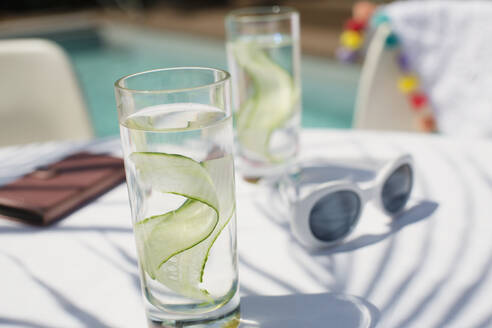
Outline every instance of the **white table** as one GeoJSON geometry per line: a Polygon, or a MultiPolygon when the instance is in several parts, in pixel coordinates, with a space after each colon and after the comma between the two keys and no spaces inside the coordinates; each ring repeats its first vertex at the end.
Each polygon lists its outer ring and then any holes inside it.
{"type": "MultiPolygon", "coordinates": [[[[370,157],[377,158],[405,151],[413,153],[417,165],[416,184],[409,210],[393,221],[371,206],[366,207],[357,228],[345,243],[335,248],[321,251],[309,251],[299,245],[289,232],[286,209],[269,189],[237,181],[238,234],[243,327],[354,327],[361,313],[373,320],[368,326],[389,327],[487,327],[492,326],[492,165],[492,141],[456,140],[442,137],[345,131],[307,130],[302,134],[302,158],[319,157],[331,158],[350,157],[360,160],[370,157]],[[365,305],[366,312],[360,313],[343,295],[353,295],[365,305]]],[[[50,228],[33,228],[4,220],[0,220],[0,327],[144,327],[146,323],[140,294],[134,245],[126,187],[121,185],[50,228]]],[[[7,181],[12,174],[26,171],[46,158],[38,155],[62,148],[57,145],[31,145],[0,150],[0,181],[7,181]]],[[[118,143],[110,140],[92,147],[117,149],[118,143]]]]}

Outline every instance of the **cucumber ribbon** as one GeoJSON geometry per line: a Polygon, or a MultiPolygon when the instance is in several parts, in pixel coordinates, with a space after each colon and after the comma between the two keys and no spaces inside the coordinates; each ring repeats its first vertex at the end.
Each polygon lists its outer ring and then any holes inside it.
{"type": "Polygon", "coordinates": [[[231,156],[199,162],[187,157],[173,154],[142,152],[135,152],[130,155],[142,183],[162,192],[184,196],[186,200],[178,209],[140,221],[135,226],[137,245],[143,268],[151,277],[181,295],[205,301],[212,300],[207,290],[198,287],[203,280],[204,269],[212,246],[234,213],[233,169],[231,156]]]}
{"type": "Polygon", "coordinates": [[[237,136],[242,147],[273,162],[277,162],[281,160],[270,153],[269,146],[272,133],[281,126],[291,117],[294,106],[299,97],[299,92],[288,72],[272,61],[258,45],[254,42],[237,41],[232,44],[234,55],[238,63],[253,80],[253,94],[242,103],[237,115],[237,136]]]}

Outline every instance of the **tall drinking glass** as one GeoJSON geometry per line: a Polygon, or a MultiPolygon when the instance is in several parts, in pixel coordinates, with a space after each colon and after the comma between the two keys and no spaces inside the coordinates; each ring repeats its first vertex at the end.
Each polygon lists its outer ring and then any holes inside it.
{"type": "Polygon", "coordinates": [[[229,69],[232,75],[233,99],[236,127],[235,132],[239,168],[243,176],[254,179],[281,175],[295,163],[298,152],[301,114],[299,27],[299,13],[291,8],[274,6],[241,9],[231,12],[226,18],[227,50],[229,69]]]}
{"type": "Polygon", "coordinates": [[[192,323],[214,328],[236,312],[239,304],[236,242],[235,190],[233,156],[233,134],[230,104],[230,80],[227,71],[199,67],[160,69],[134,74],[122,78],[115,83],[115,90],[125,164],[127,183],[139,264],[141,285],[148,319],[151,324],[182,327],[192,323]]]}

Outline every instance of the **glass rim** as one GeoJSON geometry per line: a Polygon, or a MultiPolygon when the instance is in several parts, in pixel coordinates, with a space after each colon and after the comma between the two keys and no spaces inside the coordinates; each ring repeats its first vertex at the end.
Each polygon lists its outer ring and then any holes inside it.
{"type": "Polygon", "coordinates": [[[150,94],[165,94],[183,92],[198,90],[215,86],[222,84],[230,79],[230,73],[224,70],[216,68],[197,66],[179,66],[181,67],[158,68],[135,73],[129,74],[118,79],[114,84],[115,88],[129,92],[133,93],[150,94]],[[151,73],[167,71],[179,71],[193,70],[202,71],[207,71],[218,72],[224,74],[224,76],[216,81],[209,83],[201,85],[191,87],[187,88],[163,89],[157,90],[150,90],[136,89],[128,88],[122,85],[122,82],[130,78],[151,73]]]}
{"type": "Polygon", "coordinates": [[[294,8],[287,6],[257,6],[255,7],[247,7],[231,10],[226,16],[226,20],[230,21],[233,20],[240,22],[258,22],[270,20],[278,20],[287,19],[294,15],[298,14],[298,11],[294,8]]]}

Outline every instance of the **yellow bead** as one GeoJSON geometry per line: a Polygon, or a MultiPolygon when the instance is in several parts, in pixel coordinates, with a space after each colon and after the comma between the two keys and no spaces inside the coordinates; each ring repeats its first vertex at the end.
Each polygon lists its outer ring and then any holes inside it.
{"type": "Polygon", "coordinates": [[[340,41],[343,46],[351,50],[355,50],[360,48],[362,44],[363,40],[362,36],[359,32],[351,30],[347,30],[342,33],[340,41]]]}
{"type": "Polygon", "coordinates": [[[398,81],[398,87],[401,92],[405,93],[409,93],[414,91],[418,88],[419,84],[418,79],[414,76],[410,75],[406,75],[401,77],[400,77],[398,81]]]}

